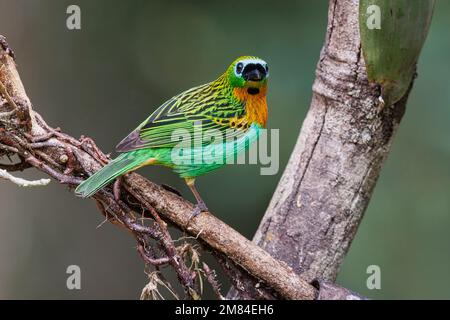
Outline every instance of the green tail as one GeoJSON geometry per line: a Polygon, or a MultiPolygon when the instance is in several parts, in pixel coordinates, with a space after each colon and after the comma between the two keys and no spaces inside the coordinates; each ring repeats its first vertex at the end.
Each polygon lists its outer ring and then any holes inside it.
{"type": "Polygon", "coordinates": [[[83,182],[76,188],[75,192],[78,196],[85,197],[90,197],[118,177],[136,168],[148,159],[148,152],[141,152],[145,150],[141,150],[137,151],[133,151],[121,154],[107,165],[83,182]]]}

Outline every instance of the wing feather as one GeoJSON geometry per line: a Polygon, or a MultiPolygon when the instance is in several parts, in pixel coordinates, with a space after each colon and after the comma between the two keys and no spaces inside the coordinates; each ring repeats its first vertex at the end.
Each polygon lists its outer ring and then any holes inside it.
{"type": "MultiPolygon", "coordinates": [[[[184,130],[190,134],[193,143],[199,143],[200,136],[194,133],[198,126],[202,126],[201,130],[217,130],[221,133],[223,140],[241,136],[248,130],[248,126],[242,126],[240,129],[230,130],[230,121],[243,117],[245,112],[245,105],[237,100],[230,98],[230,94],[220,87],[212,83],[208,83],[188,90],[168,100],[157,109],[142,123],[116,146],[116,151],[123,152],[148,148],[154,148],[173,147],[180,142],[172,137],[175,130],[184,130]]],[[[214,141],[201,141],[202,144],[207,144],[214,143],[214,141]]]]}

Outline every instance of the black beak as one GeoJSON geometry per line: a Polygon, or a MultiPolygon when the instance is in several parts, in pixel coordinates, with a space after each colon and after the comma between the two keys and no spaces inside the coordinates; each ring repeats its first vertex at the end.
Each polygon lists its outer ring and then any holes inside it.
{"type": "Polygon", "coordinates": [[[260,81],[264,80],[267,74],[266,70],[265,69],[262,65],[258,63],[259,64],[250,64],[246,65],[243,71],[243,78],[247,81],[260,81]]]}

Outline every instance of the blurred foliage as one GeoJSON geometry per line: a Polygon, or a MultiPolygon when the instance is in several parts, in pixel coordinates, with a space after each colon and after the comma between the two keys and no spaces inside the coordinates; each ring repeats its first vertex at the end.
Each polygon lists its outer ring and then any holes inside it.
{"type": "MultiPolygon", "coordinates": [[[[314,72],[324,38],[327,19],[327,1],[260,1],[256,4],[242,1],[99,1],[0,0],[0,33],[5,35],[16,52],[21,75],[35,107],[53,126],[60,126],[75,136],[85,134],[94,138],[103,150],[112,152],[116,143],[166,99],[183,90],[216,78],[236,56],[247,54],[258,55],[269,62],[271,69],[269,100],[269,128],[280,128],[280,172],[274,176],[260,176],[258,166],[231,166],[199,179],[198,186],[209,206],[218,216],[248,237],[252,237],[288,160],[309,105],[314,72]],[[67,5],[77,3],[82,9],[82,31],[68,31],[65,25],[67,5]]],[[[448,25],[450,1],[437,1],[434,20],[419,63],[419,75],[409,101],[407,112],[366,214],[338,279],[340,284],[373,298],[450,298],[450,276],[447,271],[450,266],[450,234],[447,230],[450,223],[450,139],[450,91],[448,87],[450,44],[448,25]],[[382,274],[382,290],[366,289],[366,267],[379,264],[382,274]]],[[[135,243],[129,235],[108,224],[103,224],[93,202],[78,199],[56,184],[41,189],[23,190],[3,182],[0,186],[1,211],[0,216],[0,298],[138,298],[147,281],[141,261],[134,249],[135,243]],[[82,271],[82,291],[66,290],[66,266],[78,264],[82,271]]],[[[158,182],[164,182],[179,189],[190,199],[189,192],[174,174],[163,168],[147,168],[140,172],[158,182]]],[[[24,173],[27,177],[40,175],[33,171],[24,173]]]]}

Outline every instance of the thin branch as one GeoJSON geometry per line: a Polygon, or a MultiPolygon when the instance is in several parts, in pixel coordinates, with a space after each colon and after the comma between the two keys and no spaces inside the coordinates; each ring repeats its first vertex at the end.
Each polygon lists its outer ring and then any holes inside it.
{"type": "Polygon", "coordinates": [[[3,150],[10,153],[19,153],[19,150],[17,148],[13,147],[3,144],[0,143],[0,150],[3,150]]]}
{"type": "Polygon", "coordinates": [[[153,258],[148,255],[143,246],[142,244],[138,245],[138,251],[145,262],[154,266],[160,266],[168,264],[170,262],[170,258],[169,257],[153,258]]]}
{"type": "Polygon", "coordinates": [[[220,289],[220,285],[216,278],[216,274],[214,270],[210,269],[208,265],[207,264],[203,262],[203,268],[206,278],[210,284],[213,289],[214,293],[215,293],[219,300],[226,300],[224,296],[222,294],[220,289]]]}
{"type": "Polygon", "coordinates": [[[4,85],[2,81],[0,81],[0,93],[4,96],[8,103],[12,108],[13,110],[10,111],[15,111],[19,109],[18,107],[14,101],[9,94],[5,85],[4,85]]]}
{"type": "Polygon", "coordinates": [[[4,179],[9,181],[20,187],[38,187],[45,186],[49,184],[51,180],[49,179],[29,180],[24,179],[22,178],[16,177],[11,174],[6,170],[2,169],[0,169],[0,179],[4,179]]]}

